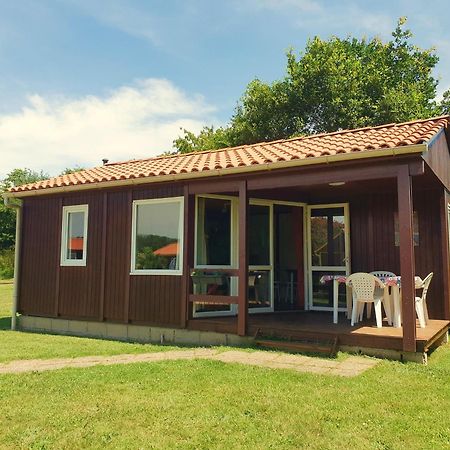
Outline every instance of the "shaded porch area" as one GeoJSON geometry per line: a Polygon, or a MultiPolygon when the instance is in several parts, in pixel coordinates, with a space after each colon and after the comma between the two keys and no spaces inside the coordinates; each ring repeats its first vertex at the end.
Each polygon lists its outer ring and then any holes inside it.
{"type": "MultiPolygon", "coordinates": [[[[340,313],[339,324],[333,324],[331,312],[308,311],[294,311],[296,312],[254,314],[250,314],[248,318],[248,335],[253,336],[257,334],[287,340],[309,340],[326,341],[338,338],[338,346],[358,347],[403,351],[403,328],[396,328],[388,326],[385,322],[382,328],[378,328],[374,325],[373,320],[365,320],[352,327],[344,315],[340,313]]],[[[416,327],[416,352],[425,353],[446,336],[450,325],[450,320],[430,320],[425,328],[416,327]]],[[[236,334],[238,320],[237,316],[225,316],[223,317],[214,317],[190,319],[188,323],[188,329],[202,331],[209,331],[228,334],[236,334]]]]}

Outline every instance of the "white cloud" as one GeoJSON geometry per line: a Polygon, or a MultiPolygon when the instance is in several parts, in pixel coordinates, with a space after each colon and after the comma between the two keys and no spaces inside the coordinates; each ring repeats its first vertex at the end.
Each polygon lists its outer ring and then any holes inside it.
{"type": "Polygon", "coordinates": [[[17,114],[0,115],[0,178],[14,168],[28,167],[34,169],[42,169],[55,175],[65,168],[78,164],[86,167],[99,165],[103,156],[113,161],[154,156],[172,148],[172,142],[180,133],[180,126],[196,132],[205,124],[216,123],[212,116],[214,108],[206,103],[202,96],[189,96],[166,79],[145,79],[128,86],[121,87],[104,97],[88,96],[79,99],[55,98],[46,98],[36,94],[29,96],[29,103],[17,114]]]}

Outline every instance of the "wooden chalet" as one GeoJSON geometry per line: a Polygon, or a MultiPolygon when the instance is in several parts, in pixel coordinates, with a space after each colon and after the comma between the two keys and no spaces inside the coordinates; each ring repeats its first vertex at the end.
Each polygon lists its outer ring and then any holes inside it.
{"type": "Polygon", "coordinates": [[[112,163],[12,189],[4,196],[6,204],[18,209],[16,269],[13,326],[18,312],[20,328],[125,339],[227,344],[251,342],[255,335],[296,342],[333,341],[336,346],[404,358],[420,356],[445,339],[450,322],[450,258],[449,253],[450,191],[450,117],[437,118],[303,137],[218,150],[112,163]],[[378,329],[370,318],[352,327],[345,315],[345,285],[339,286],[339,323],[332,323],[333,285],[321,282],[323,275],[387,270],[401,276],[402,327],[396,328],[385,323],[378,329]],[[414,276],[424,277],[431,272],[435,273],[427,297],[430,320],[425,328],[417,327],[414,276]]]}

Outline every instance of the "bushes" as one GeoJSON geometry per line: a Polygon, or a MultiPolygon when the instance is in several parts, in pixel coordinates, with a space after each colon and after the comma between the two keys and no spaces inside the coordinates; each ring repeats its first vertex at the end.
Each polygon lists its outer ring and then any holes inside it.
{"type": "Polygon", "coordinates": [[[8,279],[13,278],[14,272],[14,247],[6,250],[0,250],[0,279],[8,279]]]}

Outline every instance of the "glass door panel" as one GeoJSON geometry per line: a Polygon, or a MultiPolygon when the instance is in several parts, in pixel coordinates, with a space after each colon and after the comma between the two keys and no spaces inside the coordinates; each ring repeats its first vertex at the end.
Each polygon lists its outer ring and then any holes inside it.
{"type": "MultiPolygon", "coordinates": [[[[328,274],[336,275],[343,274],[348,274],[350,269],[349,258],[348,215],[348,205],[329,205],[325,207],[319,206],[309,206],[309,253],[310,275],[310,303],[311,309],[331,309],[333,302],[333,283],[320,284],[320,280],[323,275],[328,274]]],[[[346,308],[346,291],[344,285],[340,285],[339,300],[339,308],[346,308]]]]}
{"type": "MultiPolygon", "coordinates": [[[[195,259],[196,275],[193,279],[193,286],[194,294],[219,295],[237,295],[237,282],[236,277],[231,277],[221,273],[202,273],[201,268],[214,269],[212,268],[223,269],[234,267],[236,251],[235,226],[235,202],[233,198],[210,197],[197,196],[196,234],[196,254],[195,259]]],[[[212,315],[235,314],[235,305],[226,305],[206,303],[194,303],[194,316],[201,315],[212,315]]]]}
{"type": "Polygon", "coordinates": [[[254,201],[250,203],[249,208],[248,233],[249,247],[249,268],[248,291],[248,299],[249,311],[256,312],[269,311],[273,309],[272,295],[273,291],[272,286],[273,273],[272,260],[273,251],[272,234],[272,205],[254,201]]]}
{"type": "Polygon", "coordinates": [[[299,309],[303,309],[304,290],[303,282],[299,283],[299,275],[301,278],[305,275],[301,269],[299,273],[299,266],[303,267],[303,208],[298,206],[275,204],[274,207],[274,309],[277,311],[286,311],[299,309]]]}

